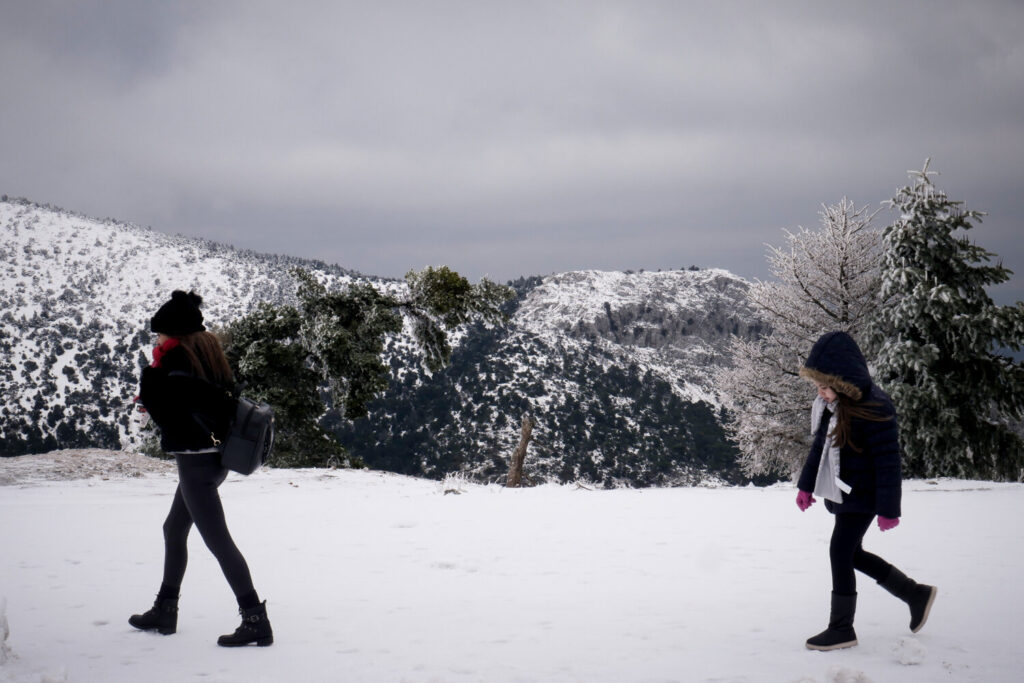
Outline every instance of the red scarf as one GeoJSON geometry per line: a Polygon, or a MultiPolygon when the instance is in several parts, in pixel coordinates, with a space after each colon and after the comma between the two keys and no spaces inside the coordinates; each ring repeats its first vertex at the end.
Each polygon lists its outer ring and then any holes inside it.
{"type": "Polygon", "coordinates": [[[152,352],[153,360],[150,367],[158,368],[160,367],[161,361],[165,354],[174,348],[180,345],[180,340],[176,338],[168,338],[165,342],[155,347],[152,352]]]}

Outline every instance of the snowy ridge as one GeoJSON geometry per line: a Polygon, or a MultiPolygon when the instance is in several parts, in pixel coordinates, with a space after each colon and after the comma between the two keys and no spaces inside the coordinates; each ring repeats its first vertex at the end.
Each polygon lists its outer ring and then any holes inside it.
{"type": "MultiPolygon", "coordinates": [[[[249,310],[260,301],[280,301],[289,297],[292,289],[286,269],[301,262],[297,259],[276,259],[201,240],[167,235],[134,225],[93,219],[32,204],[0,201],[0,220],[4,233],[2,275],[9,307],[5,309],[16,321],[32,318],[57,301],[74,306],[82,314],[106,318],[126,330],[135,328],[152,313],[153,301],[147,295],[175,288],[197,290],[205,296],[204,315],[213,328],[225,324],[241,310],[249,310]],[[31,290],[37,298],[25,298],[31,290]]],[[[333,281],[346,282],[351,276],[334,274],[333,281]]]]}
{"type": "MultiPolygon", "coordinates": [[[[370,418],[349,424],[330,411],[324,421],[356,456],[376,468],[439,478],[452,471],[464,471],[483,481],[503,477],[524,413],[537,419],[530,459],[533,480],[589,480],[608,486],[712,482],[736,477],[734,452],[723,435],[710,369],[729,361],[725,347],[730,334],[753,338],[762,328],[746,301],[747,282],[723,270],[692,270],[630,273],[582,271],[516,281],[518,300],[509,304],[510,324],[500,328],[467,327],[452,334],[453,366],[434,375],[423,369],[409,329],[388,341],[387,355],[394,374],[389,390],[372,406],[370,418]]],[[[249,312],[260,302],[294,302],[295,283],[287,271],[300,265],[330,288],[359,279],[385,289],[403,288],[405,283],[363,276],[326,264],[244,251],[206,241],[168,235],[112,220],[99,220],[22,200],[0,200],[0,280],[3,284],[0,323],[0,381],[7,390],[0,414],[0,455],[78,448],[137,449],[140,439],[128,410],[152,341],[147,320],[173,289],[194,289],[203,296],[207,326],[216,329],[249,312]]]]}
{"type": "Polygon", "coordinates": [[[751,339],[763,328],[746,301],[747,282],[723,270],[695,270],[654,273],[579,271],[519,283],[520,300],[508,329],[469,334],[453,357],[452,366],[427,382],[410,372],[371,407],[371,419],[342,428],[343,442],[371,463],[387,463],[387,469],[437,477],[454,470],[470,472],[477,480],[498,481],[507,473],[507,458],[519,441],[521,418],[527,414],[536,420],[528,463],[529,475],[536,480],[588,480],[606,486],[642,486],[740,481],[734,452],[722,433],[719,403],[710,375],[715,366],[729,362],[726,343],[733,333],[751,339]]]}
{"type": "Polygon", "coordinates": [[[586,270],[551,275],[532,291],[517,311],[516,322],[522,329],[539,334],[550,331],[569,331],[581,324],[594,322],[607,314],[607,303],[617,309],[635,306],[661,310],[668,315],[691,314],[708,306],[708,289],[724,291],[741,285],[742,280],[728,271],[720,269],[696,270],[627,272],[586,270]]]}
{"type": "Polygon", "coordinates": [[[320,280],[338,285],[352,280],[356,274],[317,263],[240,251],[225,245],[163,234],[136,225],[99,220],[21,200],[0,200],[0,280],[3,284],[0,320],[0,379],[7,389],[0,418],[0,454],[5,453],[4,444],[21,436],[33,449],[91,445],[113,448],[137,443],[126,406],[134,396],[138,370],[145,361],[152,337],[147,324],[154,310],[175,289],[196,289],[204,298],[204,315],[208,328],[215,329],[251,310],[259,301],[280,302],[294,299],[294,285],[288,270],[298,264],[314,272],[320,280]]]}
{"type": "Polygon", "coordinates": [[[600,346],[609,356],[606,365],[623,362],[636,364],[643,372],[649,371],[669,382],[680,396],[692,402],[703,401],[717,407],[721,405],[710,378],[710,369],[726,361],[724,341],[732,334],[747,338],[756,337],[763,329],[753,308],[746,302],[747,281],[723,269],[691,270],[628,273],[587,270],[551,275],[525,298],[514,317],[518,329],[538,336],[552,343],[565,343],[565,336],[600,346]]]}

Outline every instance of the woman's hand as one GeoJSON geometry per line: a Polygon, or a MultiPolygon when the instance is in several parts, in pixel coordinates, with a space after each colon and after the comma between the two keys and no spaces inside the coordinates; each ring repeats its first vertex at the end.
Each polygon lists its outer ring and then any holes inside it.
{"type": "Polygon", "coordinates": [[[877,518],[879,529],[883,532],[893,529],[899,524],[899,518],[889,518],[879,515],[877,518]]]}
{"type": "Polygon", "coordinates": [[[138,396],[134,398],[132,405],[130,421],[140,430],[146,427],[150,420],[150,416],[148,412],[141,402],[138,396]]]}
{"type": "Polygon", "coordinates": [[[816,502],[816,501],[811,492],[801,490],[799,491],[796,499],[796,503],[800,510],[804,511],[816,502]]]}

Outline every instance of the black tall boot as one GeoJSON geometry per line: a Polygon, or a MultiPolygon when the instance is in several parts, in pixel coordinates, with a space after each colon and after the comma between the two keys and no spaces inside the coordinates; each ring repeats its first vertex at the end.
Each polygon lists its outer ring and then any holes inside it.
{"type": "Polygon", "coordinates": [[[933,603],[937,594],[937,587],[918,583],[908,577],[893,566],[886,578],[878,583],[886,590],[908,604],[911,615],[910,628],[913,633],[920,631],[926,623],[933,603]]]}
{"type": "Polygon", "coordinates": [[[178,598],[162,598],[158,596],[153,607],[141,615],[132,615],[129,619],[129,624],[140,630],[155,630],[164,635],[175,634],[178,610],[178,598]]]}
{"type": "Polygon", "coordinates": [[[853,626],[857,595],[844,595],[833,592],[831,596],[831,610],[828,628],[805,642],[808,649],[825,651],[850,647],[858,645],[857,638],[853,626]]]}
{"type": "Polygon", "coordinates": [[[266,603],[265,601],[254,607],[239,610],[242,618],[242,623],[232,635],[221,635],[218,640],[218,645],[229,647],[242,646],[254,643],[261,647],[271,645],[273,641],[273,633],[266,612],[266,603]]]}

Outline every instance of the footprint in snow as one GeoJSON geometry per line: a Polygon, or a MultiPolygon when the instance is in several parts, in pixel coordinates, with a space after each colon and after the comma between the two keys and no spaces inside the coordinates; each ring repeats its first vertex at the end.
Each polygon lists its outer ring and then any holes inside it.
{"type": "Polygon", "coordinates": [[[892,646],[891,651],[900,663],[904,665],[917,665],[922,663],[927,653],[927,649],[919,641],[912,637],[901,637],[892,646]]]}
{"type": "Polygon", "coordinates": [[[835,666],[837,667],[830,667],[825,678],[826,683],[873,683],[864,672],[846,667],[835,666]]]}

